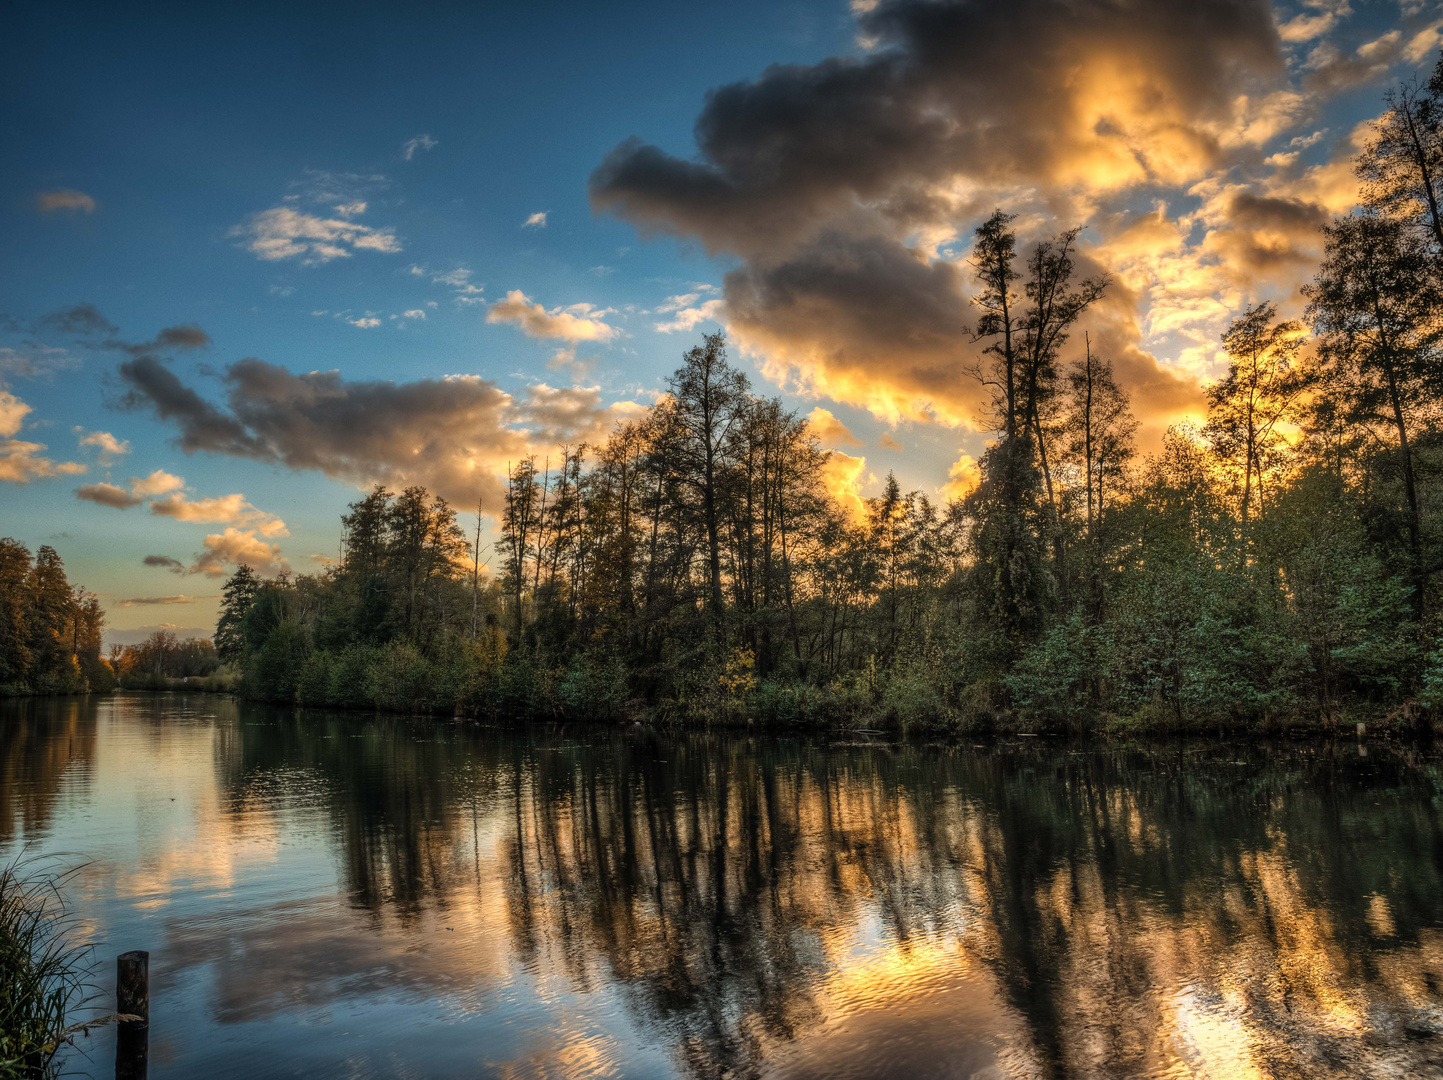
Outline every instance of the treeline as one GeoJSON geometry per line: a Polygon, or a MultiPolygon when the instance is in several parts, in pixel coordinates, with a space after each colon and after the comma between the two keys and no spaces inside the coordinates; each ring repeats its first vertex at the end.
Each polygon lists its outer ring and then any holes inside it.
{"type": "Polygon", "coordinates": [[[1363,206],[1323,228],[1325,257],[1305,295],[1305,320],[1281,321],[1273,304],[1251,306],[1223,334],[1228,370],[1208,391],[1206,425],[1170,429],[1158,454],[1139,456],[1128,395],[1077,324],[1111,284],[1076,273],[1073,230],[1020,250],[1011,217],[999,211],[977,229],[971,259],[979,315],[970,335],[981,360],[956,372],[988,389],[991,442],[970,495],[942,505],[889,479],[857,516],[827,494],[826,455],[803,419],[776,400],[755,396],[715,334],[689,352],[658,405],[599,445],[567,448],[556,462],[528,459],[511,468],[490,573],[480,577],[480,536],[469,544],[447,503],[413,487],[396,497],[379,487],[344,517],[344,558],[324,575],[261,583],[245,569],[229,582],[217,647],[243,666],[245,692],[271,700],[464,712],[893,723],[1172,727],[1339,721],[1443,704],[1437,572],[1443,565],[1437,502],[1443,454],[1443,225],[1433,193],[1443,187],[1443,61],[1429,86],[1400,89],[1359,161],[1363,206]]]}
{"type": "Polygon", "coordinates": [[[98,598],[68,581],[61,558],[53,548],[45,544],[34,554],[12,538],[0,538],[0,696],[108,691],[116,686],[112,671],[101,655],[104,612],[98,598]]]}
{"type": "Polygon", "coordinates": [[[235,678],[217,677],[221,661],[211,640],[192,638],[181,639],[169,630],[156,630],[139,644],[128,646],[112,645],[108,659],[109,665],[121,689],[172,689],[178,682],[185,687],[191,685],[190,680],[203,680],[198,684],[201,689],[224,690],[234,689],[235,678]]]}

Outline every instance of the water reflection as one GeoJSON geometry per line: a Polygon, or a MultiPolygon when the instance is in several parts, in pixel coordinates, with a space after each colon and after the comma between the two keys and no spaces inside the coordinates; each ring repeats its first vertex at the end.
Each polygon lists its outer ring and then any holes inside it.
{"type": "Polygon", "coordinates": [[[458,725],[246,708],[227,701],[161,698],[0,706],[0,839],[87,852],[95,860],[82,903],[108,935],[152,936],[158,984],[175,1018],[157,1075],[483,1075],[1242,1077],[1443,1075],[1443,844],[1437,755],[1417,749],[1189,744],[1156,749],[1089,749],[1031,744],[983,749],[554,728],[508,732],[458,725]]]}

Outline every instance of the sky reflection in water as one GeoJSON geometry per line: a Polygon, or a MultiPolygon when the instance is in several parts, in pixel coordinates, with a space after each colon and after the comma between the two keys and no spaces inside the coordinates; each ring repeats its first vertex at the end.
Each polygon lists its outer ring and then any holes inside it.
{"type": "MultiPolygon", "coordinates": [[[[585,1076],[1312,1077],[1443,1076],[1443,835],[1438,816],[1440,754],[1430,749],[1182,744],[1139,751],[1028,744],[981,749],[582,729],[503,731],[443,723],[266,709],[200,696],[0,702],[0,852],[23,845],[86,862],[74,889],[79,916],[101,941],[106,981],[119,950],[152,951],[152,1077],[581,1077],[585,1076]]],[[[109,1032],[72,1066],[107,1075],[114,1050],[109,1032]]]]}

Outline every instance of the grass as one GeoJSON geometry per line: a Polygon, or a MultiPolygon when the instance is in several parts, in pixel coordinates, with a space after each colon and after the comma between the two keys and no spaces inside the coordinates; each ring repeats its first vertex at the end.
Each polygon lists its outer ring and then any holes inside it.
{"type": "Polygon", "coordinates": [[[77,1036],[110,1019],[79,1024],[70,1022],[76,1011],[85,1007],[91,999],[89,978],[94,947],[77,941],[75,923],[63,890],[75,870],[57,871],[49,860],[28,859],[23,852],[0,870],[0,1080],[40,1078],[52,1075],[56,1053],[77,1036]]]}

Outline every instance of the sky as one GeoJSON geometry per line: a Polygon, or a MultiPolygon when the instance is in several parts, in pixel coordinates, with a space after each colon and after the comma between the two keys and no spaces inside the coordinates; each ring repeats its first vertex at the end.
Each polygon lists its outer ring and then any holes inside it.
{"type": "Polygon", "coordinates": [[[341,513],[371,484],[426,484],[470,515],[496,509],[508,463],[596,439],[655,400],[686,350],[718,327],[755,389],[810,417],[833,456],[828,480],[845,503],[877,492],[887,473],[937,499],[965,489],[987,440],[975,381],[970,232],[997,207],[1012,213],[1024,242],[1080,225],[1079,271],[1112,279],[1083,327],[1132,395],[1144,450],[1171,424],[1202,413],[1202,386],[1222,370],[1218,337],[1231,318],[1262,299],[1295,317],[1320,253],[1318,226],[1357,200],[1351,162],[1388,87],[1431,70],[1443,41],[1443,6],[1416,2],[1055,0],[828,0],[823,3],[274,5],[9,5],[0,46],[0,307],[0,535],[57,548],[72,578],[103,598],[114,641],[163,627],[209,634],[224,578],[243,562],[266,574],[318,572],[337,554],[341,513]]]}

